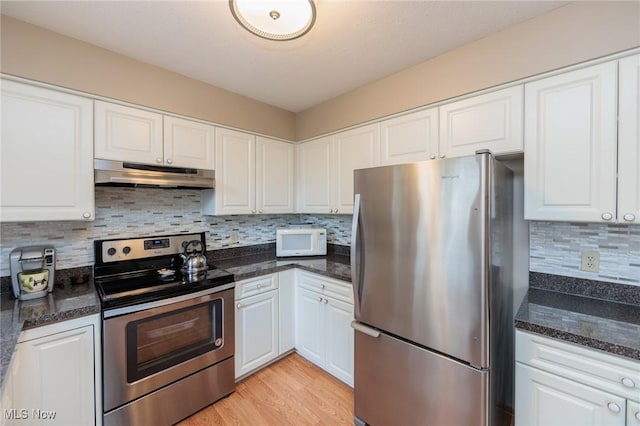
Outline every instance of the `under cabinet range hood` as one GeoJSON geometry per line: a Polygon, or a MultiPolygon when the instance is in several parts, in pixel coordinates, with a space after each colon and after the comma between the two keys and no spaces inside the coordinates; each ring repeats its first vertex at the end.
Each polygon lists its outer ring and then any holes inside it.
{"type": "Polygon", "coordinates": [[[211,170],[148,165],[110,160],[94,159],[95,186],[119,186],[150,187],[210,189],[215,188],[215,172],[211,170]]]}

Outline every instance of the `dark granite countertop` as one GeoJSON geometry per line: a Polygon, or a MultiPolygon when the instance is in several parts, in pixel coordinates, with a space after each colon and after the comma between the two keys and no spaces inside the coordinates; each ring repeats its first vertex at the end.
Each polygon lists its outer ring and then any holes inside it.
{"type": "Polygon", "coordinates": [[[579,279],[531,272],[530,277],[529,289],[515,317],[515,328],[595,349],[636,360],[640,360],[640,287],[579,279]]]}
{"type": "Polygon", "coordinates": [[[67,282],[59,282],[56,275],[56,285],[53,292],[44,297],[26,301],[19,301],[13,298],[10,292],[0,293],[0,384],[2,385],[20,334],[22,330],[72,319],[100,312],[100,302],[92,280],[88,280],[82,283],[74,284],[67,282]]]}
{"type": "Polygon", "coordinates": [[[331,255],[324,257],[307,257],[279,259],[272,256],[264,255],[252,255],[231,259],[217,260],[215,266],[226,270],[233,273],[236,281],[276,272],[297,267],[305,270],[341,280],[351,282],[350,268],[348,256],[336,255],[331,255]]]}

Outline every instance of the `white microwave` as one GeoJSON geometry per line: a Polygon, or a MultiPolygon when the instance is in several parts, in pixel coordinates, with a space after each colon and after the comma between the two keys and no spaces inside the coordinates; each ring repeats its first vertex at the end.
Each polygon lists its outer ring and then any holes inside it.
{"type": "Polygon", "coordinates": [[[276,230],[276,257],[305,256],[326,255],[327,251],[327,236],[325,228],[285,228],[276,230]]]}

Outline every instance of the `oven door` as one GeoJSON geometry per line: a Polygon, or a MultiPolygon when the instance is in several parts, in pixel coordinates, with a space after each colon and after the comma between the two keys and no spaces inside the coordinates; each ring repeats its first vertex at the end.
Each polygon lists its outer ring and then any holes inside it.
{"type": "Polygon", "coordinates": [[[104,312],[103,337],[103,354],[104,412],[109,411],[234,355],[234,313],[233,304],[234,292],[232,288],[210,294],[186,295],[171,299],[104,312]]]}

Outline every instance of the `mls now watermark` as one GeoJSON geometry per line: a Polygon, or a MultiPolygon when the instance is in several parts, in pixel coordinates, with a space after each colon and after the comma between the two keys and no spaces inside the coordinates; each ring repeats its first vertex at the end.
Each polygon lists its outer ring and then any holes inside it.
{"type": "Polygon", "coordinates": [[[7,420],[51,420],[55,419],[57,413],[56,411],[36,409],[4,409],[4,418],[7,420]]]}

